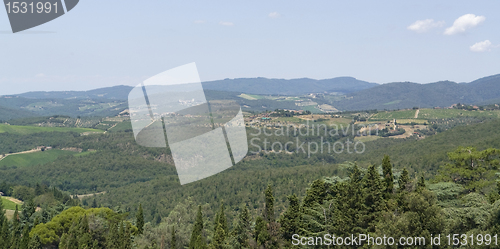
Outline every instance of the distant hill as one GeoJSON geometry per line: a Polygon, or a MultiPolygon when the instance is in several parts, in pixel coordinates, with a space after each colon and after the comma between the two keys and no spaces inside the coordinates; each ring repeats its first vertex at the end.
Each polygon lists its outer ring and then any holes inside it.
{"type": "Polygon", "coordinates": [[[27,111],[16,109],[9,108],[0,106],[0,122],[2,121],[6,121],[12,119],[24,118],[28,117],[32,117],[37,116],[35,113],[28,111],[27,111]]]}
{"type": "Polygon", "coordinates": [[[391,109],[397,109],[417,107],[446,107],[456,103],[474,104],[487,103],[491,103],[500,99],[500,75],[493,76],[485,77],[469,83],[458,83],[447,81],[425,84],[421,84],[406,82],[391,83],[379,85],[372,88],[363,90],[349,94],[345,99],[331,103],[340,110],[391,109]]]}
{"type": "Polygon", "coordinates": [[[125,86],[121,85],[119,86],[109,87],[86,91],[51,91],[47,92],[43,91],[29,92],[21,94],[13,95],[25,98],[42,99],[101,99],[99,98],[110,99],[125,100],[132,89],[132,86],[125,86]]]}
{"type": "MultiPolygon", "coordinates": [[[[248,110],[258,111],[280,109],[296,109],[295,101],[283,101],[266,98],[255,100],[250,100],[237,97],[241,93],[267,95],[305,95],[311,93],[338,93],[334,95],[325,95],[325,98],[316,98],[315,102],[322,104],[329,104],[340,110],[349,110],[386,109],[390,110],[417,107],[425,108],[434,107],[446,107],[456,103],[473,104],[488,104],[500,102],[500,74],[482,78],[468,83],[458,83],[447,81],[425,84],[406,82],[387,83],[382,85],[358,80],[351,77],[340,77],[331,79],[317,80],[307,78],[286,80],[282,79],[252,78],[227,79],[202,83],[208,99],[232,99],[237,101],[248,110]]],[[[65,115],[74,117],[79,116],[110,116],[115,115],[127,108],[128,93],[132,90],[132,86],[117,86],[86,91],[69,91],[31,92],[9,96],[0,96],[0,120],[36,116],[65,115]]]]}
{"type": "Polygon", "coordinates": [[[203,82],[204,89],[211,90],[237,92],[253,94],[278,95],[299,95],[311,93],[337,92],[346,94],[374,87],[379,84],[361,81],[351,77],[342,77],[320,80],[306,78],[286,80],[287,79],[271,79],[258,77],[260,78],[249,78],[229,79],[206,82],[203,82]]]}

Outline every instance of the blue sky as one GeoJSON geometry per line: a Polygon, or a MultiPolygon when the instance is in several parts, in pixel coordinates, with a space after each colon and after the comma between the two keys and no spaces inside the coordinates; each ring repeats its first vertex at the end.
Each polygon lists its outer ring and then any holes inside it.
{"type": "Polygon", "coordinates": [[[11,34],[6,11],[0,10],[0,95],[41,90],[85,90],[122,84],[135,85],[155,74],[191,62],[196,62],[202,81],[230,78],[261,77],[290,79],[307,77],[318,79],[348,76],[371,82],[382,83],[405,81],[425,83],[447,80],[466,82],[482,77],[500,73],[500,31],[499,1],[272,1],[163,1],[157,0],[135,1],[122,0],[90,1],[82,0],[73,10],[59,18],[25,32],[11,34]]]}

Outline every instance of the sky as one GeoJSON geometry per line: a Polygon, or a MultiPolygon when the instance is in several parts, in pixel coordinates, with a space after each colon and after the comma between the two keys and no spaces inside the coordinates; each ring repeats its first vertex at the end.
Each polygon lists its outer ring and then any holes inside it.
{"type": "Polygon", "coordinates": [[[447,80],[458,82],[469,82],[479,78],[500,73],[499,61],[500,57],[500,14],[500,1],[460,1],[454,0],[432,1],[292,1],[241,1],[237,0],[217,1],[170,1],[150,0],[138,1],[122,0],[88,1],[82,0],[73,10],[50,22],[16,34],[12,33],[6,11],[0,9],[0,95],[20,93],[30,91],[85,90],[118,85],[136,85],[148,78],[166,70],[192,62],[196,63],[202,81],[232,78],[264,77],[269,78],[305,78],[322,79],[347,76],[370,82],[383,83],[407,81],[425,83],[447,80]]]}

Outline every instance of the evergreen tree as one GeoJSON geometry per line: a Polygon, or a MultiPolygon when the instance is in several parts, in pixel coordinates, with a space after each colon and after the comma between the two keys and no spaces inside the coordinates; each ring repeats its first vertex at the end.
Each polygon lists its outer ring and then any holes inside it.
{"type": "Polygon", "coordinates": [[[250,215],[247,207],[245,205],[244,207],[240,212],[238,217],[238,221],[235,227],[234,232],[234,238],[236,243],[234,246],[235,249],[248,248],[248,234],[250,227],[250,215]]]}
{"type": "Polygon", "coordinates": [[[217,229],[214,235],[213,242],[212,240],[211,248],[218,249],[223,249],[224,247],[224,243],[226,235],[226,233],[223,229],[221,224],[220,223],[218,227],[217,225],[217,229]]]}
{"type": "Polygon", "coordinates": [[[365,204],[367,208],[367,217],[366,217],[368,224],[369,231],[373,232],[374,230],[375,222],[381,217],[381,213],[385,207],[385,202],[383,198],[383,194],[382,193],[383,189],[382,185],[380,181],[380,177],[374,165],[373,165],[368,168],[365,183],[366,193],[365,204]]]}
{"type": "Polygon", "coordinates": [[[120,248],[121,243],[120,242],[121,237],[119,233],[118,225],[116,222],[112,221],[111,223],[110,221],[108,233],[106,239],[106,247],[109,248],[120,248]]]}
{"type": "Polygon", "coordinates": [[[410,180],[409,174],[406,168],[404,168],[402,173],[400,177],[398,182],[399,186],[399,190],[400,192],[406,190],[406,188],[410,180]]]}
{"type": "Polygon", "coordinates": [[[270,240],[270,236],[268,231],[267,228],[267,222],[260,216],[258,216],[255,221],[254,238],[255,240],[259,246],[264,244],[267,242],[266,241],[270,240]]]}
{"type": "Polygon", "coordinates": [[[13,223],[11,234],[11,249],[18,249],[19,247],[21,235],[21,225],[19,219],[19,214],[18,207],[16,204],[16,207],[13,218],[12,219],[12,225],[13,223]]]}
{"type": "Polygon", "coordinates": [[[421,190],[426,188],[425,180],[423,174],[419,179],[417,185],[417,190],[421,191],[421,190]]]}
{"type": "Polygon", "coordinates": [[[390,159],[388,155],[385,155],[382,161],[382,165],[384,178],[385,186],[385,192],[390,194],[393,193],[394,186],[393,185],[394,179],[392,169],[392,165],[390,159]]]}
{"type": "Polygon", "coordinates": [[[274,217],[274,198],[272,189],[270,183],[265,191],[265,210],[264,217],[265,217],[267,222],[274,222],[275,218],[274,217]]]}
{"type": "Polygon", "coordinates": [[[143,234],[144,228],[144,215],[143,211],[142,204],[140,204],[139,207],[138,211],[136,215],[136,225],[138,229],[138,234],[143,234]]]}
{"type": "Polygon", "coordinates": [[[20,248],[28,248],[30,240],[29,234],[30,230],[28,225],[26,224],[23,230],[22,236],[20,244],[20,248]]]}
{"type": "Polygon", "coordinates": [[[21,221],[22,223],[32,225],[31,220],[32,215],[35,213],[36,209],[33,199],[30,199],[22,205],[21,221]]]}
{"type": "Polygon", "coordinates": [[[281,228],[281,232],[283,237],[287,242],[291,242],[293,234],[297,234],[299,233],[301,218],[302,215],[300,211],[300,205],[299,200],[295,194],[288,196],[288,200],[290,204],[280,220],[281,228]]]}
{"type": "Polygon", "coordinates": [[[5,218],[3,222],[2,229],[1,233],[0,234],[2,238],[2,244],[0,244],[0,249],[6,249],[10,248],[11,240],[11,236],[10,238],[11,232],[9,228],[9,223],[7,219],[5,218]]]}
{"type": "Polygon", "coordinates": [[[30,242],[28,248],[29,249],[42,249],[41,241],[39,236],[37,235],[39,234],[35,234],[30,240],[30,242]]]}
{"type": "Polygon", "coordinates": [[[5,214],[4,205],[3,207],[3,202],[0,198],[0,231],[1,233],[1,229],[3,224],[4,219],[6,219],[5,214]]]}
{"type": "Polygon", "coordinates": [[[206,245],[205,240],[203,236],[203,228],[204,228],[202,211],[201,210],[201,204],[198,208],[198,210],[195,222],[191,236],[189,244],[189,249],[201,249],[206,248],[206,245]]]}
{"type": "Polygon", "coordinates": [[[173,249],[177,248],[177,243],[176,236],[175,227],[176,226],[172,227],[171,238],[171,243],[170,241],[171,249],[173,249]]]}
{"type": "Polygon", "coordinates": [[[226,233],[228,232],[228,228],[227,219],[225,213],[225,206],[223,201],[220,208],[220,209],[217,216],[218,218],[216,226],[216,230],[217,228],[217,226],[221,226],[222,230],[226,233]]]}

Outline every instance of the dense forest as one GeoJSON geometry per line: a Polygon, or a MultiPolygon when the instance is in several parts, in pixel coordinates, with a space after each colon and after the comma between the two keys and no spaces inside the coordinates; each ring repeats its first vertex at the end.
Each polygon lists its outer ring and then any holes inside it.
{"type": "Polygon", "coordinates": [[[234,217],[228,218],[226,202],[221,199],[217,208],[210,208],[207,204],[201,205],[190,196],[180,202],[157,227],[149,223],[145,224],[142,204],[131,223],[126,212],[96,206],[83,209],[79,201],[64,196],[60,191],[37,185],[33,197],[22,206],[21,213],[16,209],[12,220],[7,220],[2,209],[0,213],[0,240],[5,248],[214,248],[260,248],[321,247],[327,245],[350,247],[349,242],[360,248],[451,248],[459,245],[473,247],[479,245],[495,249],[498,244],[496,235],[499,231],[500,207],[500,184],[496,183],[496,171],[500,163],[499,159],[500,151],[492,148],[480,151],[471,147],[460,147],[448,154],[449,161],[435,178],[427,182],[423,176],[411,177],[405,167],[397,177],[393,170],[393,164],[389,156],[384,156],[381,163],[363,168],[354,163],[347,167],[348,177],[323,177],[312,182],[307,188],[300,191],[303,197],[298,197],[295,193],[288,195],[286,208],[281,211],[277,211],[275,194],[271,183],[260,194],[264,198],[257,212],[251,212],[253,202],[240,201],[234,217]],[[61,205],[72,205],[50,214],[35,212],[37,194],[56,196],[61,205]],[[459,239],[451,238],[448,234],[459,234],[459,239]],[[384,238],[383,246],[381,241],[370,238],[384,238]]]}

